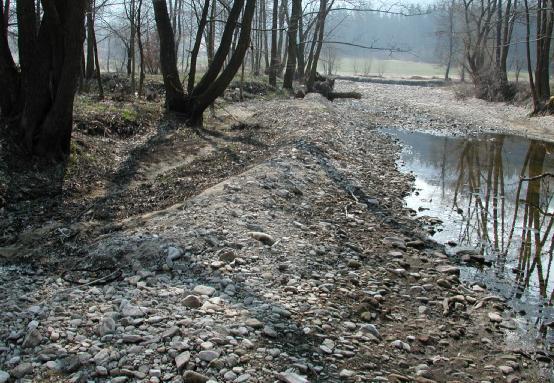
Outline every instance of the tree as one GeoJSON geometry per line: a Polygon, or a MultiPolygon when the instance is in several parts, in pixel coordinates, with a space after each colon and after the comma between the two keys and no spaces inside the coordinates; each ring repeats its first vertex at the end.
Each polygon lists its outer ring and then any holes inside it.
{"type": "Polygon", "coordinates": [[[302,7],[302,0],[292,0],[292,10],[289,25],[287,30],[288,42],[288,46],[287,50],[288,54],[287,62],[283,82],[283,88],[292,90],[292,85],[297,63],[297,39],[299,19],[301,17],[302,7]]]}
{"type": "Polygon", "coordinates": [[[533,113],[538,113],[547,109],[547,104],[550,98],[550,77],[549,73],[550,59],[550,49],[554,24],[554,0],[551,0],[551,5],[549,6],[546,0],[538,0],[536,11],[536,45],[535,72],[533,77],[530,41],[530,27],[531,29],[530,14],[533,11],[529,5],[528,0],[524,0],[526,20],[526,53],[528,72],[532,98],[533,102],[533,113]]]}
{"type": "Polygon", "coordinates": [[[269,75],[269,84],[274,87],[277,85],[276,80],[279,63],[277,45],[277,34],[278,16],[279,0],[273,0],[272,19],[271,44],[271,61],[269,75]]]}
{"type": "MultiPolygon", "coordinates": [[[[186,94],[183,89],[177,68],[177,58],[173,32],[165,0],[152,0],[157,28],[160,41],[160,57],[161,67],[166,93],[166,109],[175,112],[184,117],[188,124],[194,126],[202,126],[203,113],[224,91],[232,80],[242,63],[249,45],[252,19],[254,15],[256,0],[246,0],[246,6],[243,0],[235,0],[229,12],[221,38],[220,44],[207,70],[198,83],[191,88],[194,83],[190,78],[195,74],[195,68],[191,65],[189,76],[189,88],[186,94]],[[234,33],[239,24],[238,20],[241,13],[243,13],[238,40],[235,49],[228,60],[234,33]],[[224,66],[226,59],[228,64],[224,66]]],[[[198,33],[195,45],[202,38],[201,33],[198,33]]]]}
{"type": "MultiPolygon", "coordinates": [[[[28,152],[44,160],[63,160],[69,155],[72,126],[72,119],[74,96],[80,71],[84,33],[86,0],[43,0],[43,13],[38,30],[37,14],[34,0],[17,0],[18,40],[20,71],[16,69],[5,33],[0,40],[0,67],[2,74],[0,81],[4,87],[0,95],[1,117],[9,119],[11,131],[24,145],[28,152]]],[[[4,30],[3,20],[0,30],[4,30]]],[[[4,3],[0,0],[0,9],[4,3]]],[[[0,18],[4,20],[3,13],[0,18]]]]}

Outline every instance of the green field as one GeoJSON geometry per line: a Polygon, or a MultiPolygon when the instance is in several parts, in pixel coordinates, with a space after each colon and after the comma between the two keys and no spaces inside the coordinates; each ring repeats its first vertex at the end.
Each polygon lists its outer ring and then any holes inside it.
{"type": "MultiPolygon", "coordinates": [[[[376,76],[381,75],[387,77],[408,77],[412,76],[433,77],[433,76],[443,78],[445,69],[443,66],[420,62],[391,59],[384,60],[380,59],[370,59],[346,57],[337,58],[336,65],[336,71],[338,74],[351,75],[367,75],[376,76]]],[[[459,74],[455,68],[451,72],[451,77],[455,77],[459,74]]],[[[320,70],[323,70],[323,64],[320,64],[320,70]]]]}

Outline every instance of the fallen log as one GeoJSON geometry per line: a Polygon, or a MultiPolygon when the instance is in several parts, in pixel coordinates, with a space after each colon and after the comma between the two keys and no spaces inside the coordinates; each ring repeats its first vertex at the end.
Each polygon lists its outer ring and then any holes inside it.
{"type": "Polygon", "coordinates": [[[331,102],[335,99],[342,98],[346,98],[361,99],[361,93],[357,92],[329,92],[327,96],[327,97],[331,102]]]}

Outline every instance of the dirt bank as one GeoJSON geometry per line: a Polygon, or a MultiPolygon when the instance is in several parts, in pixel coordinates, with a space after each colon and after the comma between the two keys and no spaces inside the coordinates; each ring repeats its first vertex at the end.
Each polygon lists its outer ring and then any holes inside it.
{"type": "MultiPolygon", "coordinates": [[[[136,192],[120,202],[131,207],[134,196],[143,202],[140,212],[125,215],[88,213],[25,232],[9,247],[20,257],[25,254],[28,266],[7,263],[0,270],[0,370],[13,377],[24,377],[33,381],[82,381],[217,382],[460,381],[543,381],[548,378],[549,355],[508,348],[503,335],[515,327],[502,301],[481,287],[460,284],[457,267],[451,265],[442,250],[424,238],[403,207],[402,199],[411,188],[411,177],[399,173],[394,165],[398,147],[373,128],[420,118],[418,109],[405,108],[384,96],[387,86],[342,84],[363,90],[364,100],[328,102],[315,95],[302,100],[251,101],[225,108],[241,123],[233,130],[228,123],[190,134],[195,143],[195,163],[212,170],[215,155],[218,172],[196,193],[147,207],[149,189],[137,187],[164,179],[172,186],[192,164],[184,153],[141,165],[139,181],[128,182],[136,192]],[[248,127],[248,142],[241,141],[240,126],[248,127]]],[[[193,183],[204,171],[200,167],[184,182],[193,183]]],[[[446,117],[429,109],[432,121],[446,117]]]]}

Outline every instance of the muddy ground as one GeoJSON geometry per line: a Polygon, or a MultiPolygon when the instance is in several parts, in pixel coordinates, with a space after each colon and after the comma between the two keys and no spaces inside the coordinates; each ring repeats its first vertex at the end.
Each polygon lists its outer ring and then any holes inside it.
{"type": "Polygon", "coordinates": [[[363,99],[328,101],[314,94],[302,100],[266,97],[241,103],[221,103],[204,130],[192,131],[154,112],[143,130],[130,135],[76,130],[76,143],[81,142],[60,197],[38,200],[29,192],[4,207],[0,278],[0,381],[19,378],[31,381],[303,382],[376,381],[542,382],[552,379],[552,356],[534,349],[515,349],[503,340],[515,327],[507,306],[483,286],[460,283],[457,268],[438,246],[428,240],[403,206],[403,198],[411,189],[412,179],[396,170],[397,144],[378,132],[379,127],[394,126],[417,129],[440,129],[456,134],[506,129],[553,138],[554,121],[549,117],[527,119],[524,108],[457,99],[452,89],[338,82],[339,88],[361,91],[363,99]]]}

